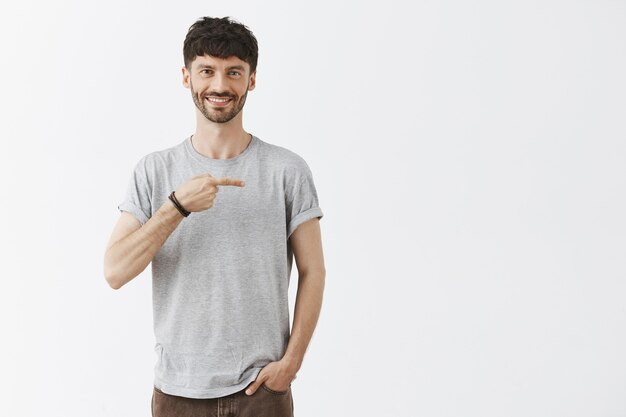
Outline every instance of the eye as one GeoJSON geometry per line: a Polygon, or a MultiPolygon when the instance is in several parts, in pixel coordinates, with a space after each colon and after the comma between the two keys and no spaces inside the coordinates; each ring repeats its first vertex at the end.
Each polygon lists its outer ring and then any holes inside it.
{"type": "Polygon", "coordinates": [[[231,71],[231,73],[239,75],[241,74],[237,71],[231,71]]]}

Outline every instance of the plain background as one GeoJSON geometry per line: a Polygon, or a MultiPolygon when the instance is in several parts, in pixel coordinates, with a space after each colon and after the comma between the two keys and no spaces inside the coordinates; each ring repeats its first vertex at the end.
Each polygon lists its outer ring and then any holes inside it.
{"type": "MultiPolygon", "coordinates": [[[[626,2],[608,1],[491,1],[199,2],[6,2],[0,8],[2,147],[0,160],[2,264],[0,299],[0,414],[15,417],[149,416],[154,362],[150,267],[118,292],[108,287],[103,276],[103,255],[134,165],[145,154],[177,144],[196,129],[191,93],[182,86],[182,44],[188,28],[199,16],[230,16],[247,25],[260,41],[257,89],[250,93],[244,110],[244,128],[266,141],[289,148],[305,158],[313,172],[324,217],[321,222],[327,275],[322,315],[293,388],[296,416],[556,417],[626,415],[625,197],[626,117],[626,2]]],[[[292,310],[297,280],[295,268],[290,292],[292,310]]]]}

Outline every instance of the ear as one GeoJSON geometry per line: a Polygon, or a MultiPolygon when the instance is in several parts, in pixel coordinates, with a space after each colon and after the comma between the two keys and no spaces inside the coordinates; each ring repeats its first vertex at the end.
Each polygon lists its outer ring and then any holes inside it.
{"type": "Polygon", "coordinates": [[[184,87],[186,88],[190,88],[189,81],[189,77],[190,75],[185,66],[184,65],[181,69],[183,78],[182,81],[184,87]]]}
{"type": "Polygon", "coordinates": [[[248,91],[254,90],[256,83],[256,69],[251,75],[250,77],[248,91]]]}

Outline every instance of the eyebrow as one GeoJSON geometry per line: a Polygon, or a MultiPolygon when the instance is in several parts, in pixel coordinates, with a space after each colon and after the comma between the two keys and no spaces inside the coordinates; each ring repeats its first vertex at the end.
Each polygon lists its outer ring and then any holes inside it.
{"type": "MultiPolygon", "coordinates": [[[[198,69],[204,69],[206,68],[211,69],[215,69],[215,67],[211,65],[207,64],[200,64],[198,67],[198,69]]],[[[235,66],[231,66],[227,67],[228,70],[233,69],[238,69],[244,71],[245,71],[245,68],[243,66],[239,65],[233,65],[235,66]]]]}

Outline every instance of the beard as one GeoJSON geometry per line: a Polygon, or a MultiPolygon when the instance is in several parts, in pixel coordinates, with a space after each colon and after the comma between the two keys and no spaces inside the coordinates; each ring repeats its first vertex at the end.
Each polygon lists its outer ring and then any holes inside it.
{"type": "Polygon", "coordinates": [[[236,117],[243,108],[245,104],[248,91],[247,87],[245,94],[236,102],[234,96],[220,94],[222,95],[217,95],[211,94],[217,97],[231,98],[232,102],[229,104],[230,110],[226,110],[226,108],[216,108],[210,107],[210,103],[207,103],[208,99],[199,96],[193,88],[192,83],[190,79],[190,88],[193,101],[198,110],[203,114],[205,118],[215,123],[225,123],[236,117]]]}

